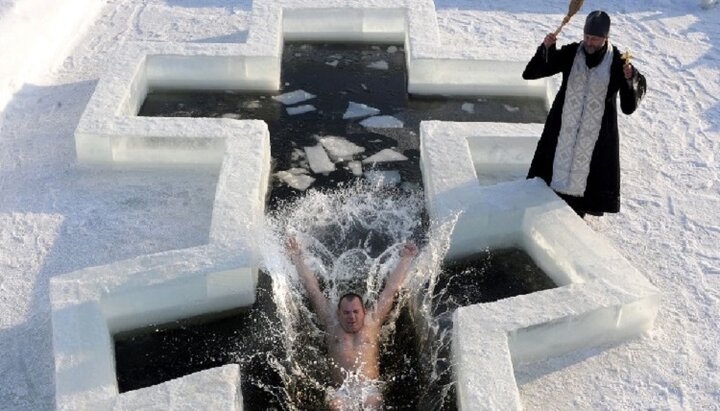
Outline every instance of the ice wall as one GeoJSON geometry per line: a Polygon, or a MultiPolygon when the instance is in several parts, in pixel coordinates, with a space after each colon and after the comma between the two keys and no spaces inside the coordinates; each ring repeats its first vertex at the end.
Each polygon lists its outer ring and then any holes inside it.
{"type": "Polygon", "coordinates": [[[521,76],[525,61],[492,61],[482,56],[482,51],[454,50],[440,44],[433,0],[351,0],[255,0],[253,6],[247,42],[238,44],[160,43],[130,43],[116,55],[108,65],[76,129],[76,149],[79,161],[94,164],[153,164],[188,165],[216,164],[224,149],[214,136],[227,124],[215,124],[216,119],[192,120],[143,118],[135,116],[150,89],[275,91],[279,89],[281,69],[282,46],[284,41],[339,41],[403,43],[406,50],[409,92],[417,94],[523,96],[543,99],[548,103],[553,93],[549,82],[542,80],[526,81],[521,76]]]}
{"type": "Polygon", "coordinates": [[[526,180],[517,174],[518,169],[528,170],[536,139],[543,126],[490,123],[462,123],[424,122],[421,127],[421,157],[428,209],[432,219],[439,221],[461,212],[451,238],[447,259],[463,258],[488,248],[518,247],[526,251],[534,261],[560,287],[494,302],[460,308],[454,314],[453,349],[459,409],[520,409],[521,405],[513,372],[512,363],[532,362],[580,348],[624,339],[644,333],[652,327],[659,305],[659,291],[642,276],[608,241],[588,227],[541,179],[526,180]]]}
{"type": "MultiPolygon", "coordinates": [[[[216,190],[208,245],[144,256],[99,267],[93,267],[56,277],[51,280],[52,321],[56,376],[56,403],[59,409],[139,409],[151,398],[158,399],[154,406],[182,402],[182,408],[201,409],[215,403],[221,409],[242,409],[238,369],[234,368],[218,369],[141,390],[145,395],[134,393],[119,395],[116,378],[112,334],[208,313],[218,312],[254,304],[257,279],[257,235],[263,222],[270,167],[270,147],[267,126],[261,121],[237,122],[223,120],[206,124],[223,150],[217,157],[214,166],[220,169],[216,190]],[[208,383],[210,388],[199,388],[208,383]]],[[[140,150],[139,154],[151,161],[162,162],[165,158],[140,150]]],[[[168,130],[158,127],[167,136],[177,138],[168,130]]],[[[205,125],[203,121],[190,125],[196,127],[205,125]]]]}

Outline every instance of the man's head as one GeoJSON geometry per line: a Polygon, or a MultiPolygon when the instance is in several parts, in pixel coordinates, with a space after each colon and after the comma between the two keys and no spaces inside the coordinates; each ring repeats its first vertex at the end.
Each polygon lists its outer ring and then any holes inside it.
{"type": "Polygon", "coordinates": [[[338,303],[337,315],[341,326],[345,332],[352,333],[356,333],[362,329],[364,325],[364,321],[366,310],[361,296],[354,293],[345,293],[340,299],[338,303]]]}
{"type": "Polygon", "coordinates": [[[604,46],[609,36],[610,27],[611,23],[609,15],[603,11],[593,11],[587,16],[584,28],[584,43],[585,51],[589,54],[593,54],[604,46]]]}

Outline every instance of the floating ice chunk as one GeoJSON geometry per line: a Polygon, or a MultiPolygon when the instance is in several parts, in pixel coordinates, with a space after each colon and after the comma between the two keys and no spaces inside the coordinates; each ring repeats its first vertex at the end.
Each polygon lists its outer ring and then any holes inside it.
{"type": "Polygon", "coordinates": [[[383,149],[383,150],[361,161],[363,164],[378,163],[388,162],[405,161],[409,159],[406,156],[391,149],[383,149]]]}
{"type": "Polygon", "coordinates": [[[302,90],[296,90],[291,92],[271,97],[275,100],[283,104],[287,105],[291,105],[299,103],[316,97],[317,96],[302,90]]]}
{"type": "Polygon", "coordinates": [[[472,103],[463,103],[461,107],[462,110],[467,112],[470,113],[474,113],[475,111],[475,105],[472,103]]]}
{"type": "Polygon", "coordinates": [[[372,170],[364,173],[365,177],[371,185],[375,185],[378,186],[382,185],[387,186],[393,186],[398,185],[401,181],[401,177],[399,171],[395,170],[386,171],[382,171],[372,170]]]}
{"type": "Polygon", "coordinates": [[[369,68],[381,70],[387,70],[389,69],[389,65],[386,61],[382,60],[368,64],[367,67],[369,68]]]}
{"type": "Polygon", "coordinates": [[[384,115],[386,116],[376,116],[368,118],[359,123],[366,128],[402,128],[404,124],[402,121],[392,116],[384,115]]]}
{"type": "Polygon", "coordinates": [[[327,152],[334,163],[335,162],[349,160],[355,155],[364,152],[366,149],[353,143],[342,137],[330,136],[326,136],[318,139],[327,152]]]}
{"type": "Polygon", "coordinates": [[[242,117],[237,113],[225,113],[221,115],[222,118],[233,119],[239,119],[242,117]]]}
{"type": "Polygon", "coordinates": [[[325,64],[333,67],[337,67],[338,63],[339,65],[339,60],[333,60],[325,62],[325,64]]]}
{"type": "Polygon", "coordinates": [[[363,83],[361,83],[361,87],[364,91],[368,91],[370,89],[363,83]]]}
{"type": "Polygon", "coordinates": [[[366,104],[351,102],[349,102],[348,107],[346,111],[343,116],[343,119],[350,119],[363,117],[372,116],[379,114],[380,110],[376,108],[368,106],[366,104]]]}
{"type": "Polygon", "coordinates": [[[510,112],[516,112],[520,110],[520,108],[518,107],[512,106],[505,104],[503,105],[506,110],[510,112]]]}
{"type": "Polygon", "coordinates": [[[261,105],[259,101],[257,100],[252,100],[254,101],[244,102],[242,105],[243,108],[250,109],[256,109],[261,107],[261,105]]]}
{"type": "Polygon", "coordinates": [[[335,166],[330,160],[326,152],[321,144],[310,147],[304,147],[305,153],[311,168],[314,173],[328,173],[335,170],[335,166]]]}
{"type": "Polygon", "coordinates": [[[305,174],[307,170],[295,168],[285,171],[280,171],[275,174],[276,177],[285,183],[289,186],[295,189],[302,191],[306,190],[316,179],[310,176],[305,174]]]}
{"type": "Polygon", "coordinates": [[[352,161],[348,163],[348,167],[353,174],[353,175],[358,176],[362,175],[363,174],[362,167],[362,163],[359,161],[352,161]]]}
{"type": "Polygon", "coordinates": [[[292,116],[292,115],[296,115],[314,111],[317,109],[312,105],[300,105],[302,106],[291,107],[287,107],[286,109],[288,114],[292,116]]]}
{"type": "Polygon", "coordinates": [[[391,54],[396,53],[398,50],[399,49],[395,46],[390,46],[387,48],[387,52],[391,54]]]}
{"type": "Polygon", "coordinates": [[[309,170],[302,168],[295,167],[287,170],[287,172],[288,172],[294,175],[308,174],[309,172],[309,170]]]}

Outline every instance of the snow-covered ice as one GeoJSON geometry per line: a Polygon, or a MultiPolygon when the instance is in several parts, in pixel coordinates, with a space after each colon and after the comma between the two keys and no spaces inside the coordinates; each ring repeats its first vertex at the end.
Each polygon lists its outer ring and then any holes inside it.
{"type": "Polygon", "coordinates": [[[376,108],[368,106],[362,103],[349,102],[346,110],[343,115],[343,119],[349,119],[365,117],[369,116],[373,116],[379,114],[380,110],[376,108]]]}
{"type": "Polygon", "coordinates": [[[361,125],[367,128],[402,128],[404,125],[402,121],[392,116],[386,115],[381,116],[376,116],[368,118],[360,122],[361,125]]]}
{"type": "Polygon", "coordinates": [[[356,155],[364,152],[365,148],[357,145],[349,141],[345,138],[336,136],[325,136],[318,139],[327,152],[333,162],[344,161],[350,160],[356,155]]]}
{"type": "Polygon", "coordinates": [[[331,161],[321,143],[315,146],[304,147],[306,157],[313,172],[321,174],[331,172],[336,169],[334,163],[331,161]]]}
{"type": "Polygon", "coordinates": [[[304,191],[311,186],[316,179],[308,175],[307,176],[308,171],[304,169],[300,168],[294,168],[286,171],[280,171],[274,174],[276,177],[287,184],[287,185],[300,191],[304,191]]]}
{"type": "Polygon", "coordinates": [[[301,106],[286,107],[287,113],[292,116],[293,115],[297,115],[306,113],[314,111],[316,111],[316,108],[312,105],[299,105],[301,106]]]}
{"type": "Polygon", "coordinates": [[[390,149],[384,149],[379,152],[373,155],[362,160],[362,164],[369,164],[390,162],[405,161],[409,159],[402,154],[394,150],[390,149]]]}
{"type": "Polygon", "coordinates": [[[359,176],[363,174],[362,162],[358,161],[350,161],[347,165],[348,167],[355,176],[359,176]]]}
{"type": "Polygon", "coordinates": [[[286,93],[276,96],[271,97],[277,101],[285,105],[292,105],[312,99],[317,96],[303,90],[296,90],[291,92],[286,93]]]}
{"type": "Polygon", "coordinates": [[[386,61],[383,60],[379,61],[373,62],[367,65],[368,68],[380,70],[388,70],[389,68],[389,63],[386,61]]]}
{"type": "Polygon", "coordinates": [[[252,101],[244,102],[242,106],[247,109],[256,109],[261,107],[261,105],[259,101],[258,100],[254,100],[252,101]]]}

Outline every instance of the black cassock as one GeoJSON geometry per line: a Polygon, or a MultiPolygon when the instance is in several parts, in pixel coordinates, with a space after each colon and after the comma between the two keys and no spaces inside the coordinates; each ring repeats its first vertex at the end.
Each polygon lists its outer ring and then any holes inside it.
{"type": "MultiPolygon", "coordinates": [[[[646,79],[635,69],[633,78],[629,81],[625,79],[623,69],[624,62],[619,51],[614,47],[609,85],[605,103],[605,107],[598,138],[592,156],[586,189],[583,198],[559,194],[576,212],[600,215],[605,212],[617,213],[620,208],[620,185],[619,136],[617,122],[617,96],[619,91],[622,113],[632,114],[636,109],[646,90],[646,79]]],[[[523,72],[523,79],[537,79],[563,73],[562,85],[556,96],[549,113],[528,174],[528,178],[541,177],[549,186],[552,180],[554,157],[562,122],[562,114],[569,76],[580,43],[574,43],[563,46],[559,51],[554,45],[547,49],[542,44],[523,72]]],[[[599,56],[600,50],[593,55],[599,56]]]]}

